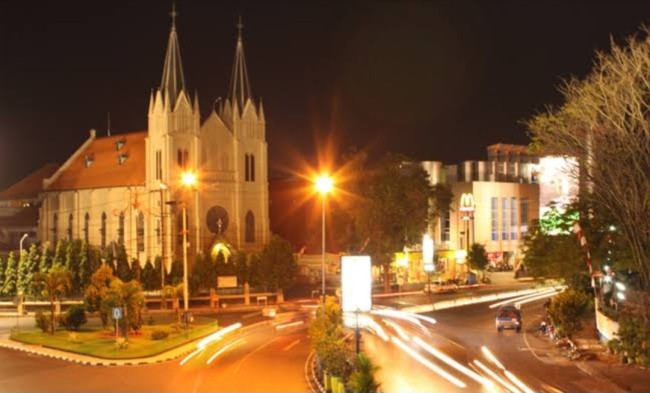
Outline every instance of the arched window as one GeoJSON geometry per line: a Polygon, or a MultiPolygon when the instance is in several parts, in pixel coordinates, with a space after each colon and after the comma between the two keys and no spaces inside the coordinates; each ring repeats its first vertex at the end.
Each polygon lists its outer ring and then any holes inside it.
{"type": "Polygon", "coordinates": [[[84,235],[84,240],[88,245],[89,241],[89,220],[90,218],[89,213],[86,213],[84,217],[84,225],[83,229],[84,235]]]}
{"type": "Polygon", "coordinates": [[[183,154],[180,148],[179,150],[178,148],[177,153],[177,163],[179,167],[182,167],[183,165],[183,154]]]}
{"type": "Polygon", "coordinates": [[[255,181],[255,162],[254,155],[251,154],[250,157],[250,181],[253,182],[255,181]]]}
{"type": "Polygon", "coordinates": [[[103,212],[101,216],[100,236],[101,238],[101,247],[104,248],[106,247],[106,241],[107,221],[107,217],[105,212],[103,212]]]}
{"type": "Polygon", "coordinates": [[[70,213],[68,219],[67,238],[70,241],[72,241],[73,229],[73,215],[74,214],[70,213]]]}
{"type": "Polygon", "coordinates": [[[249,180],[249,155],[247,154],[245,154],[245,181],[248,182],[249,180]]]}
{"type": "Polygon", "coordinates": [[[189,155],[187,150],[184,150],[183,153],[183,167],[185,170],[188,166],[189,160],[189,155]]]}
{"type": "Polygon", "coordinates": [[[255,222],[253,213],[249,210],[246,215],[245,222],[245,241],[249,243],[251,243],[255,241],[255,222]]]}
{"type": "Polygon", "coordinates": [[[58,231],[57,233],[58,225],[58,214],[54,212],[53,216],[52,227],[51,229],[52,233],[52,238],[53,246],[56,247],[56,243],[58,242],[58,231]]]}
{"type": "Polygon", "coordinates": [[[144,216],[142,212],[139,212],[137,217],[136,224],[137,247],[138,252],[144,252],[145,245],[144,237],[145,233],[144,220],[144,216]]]}
{"type": "Polygon", "coordinates": [[[117,232],[118,238],[118,244],[123,245],[124,243],[124,229],[125,221],[124,214],[122,211],[119,216],[118,223],[118,228],[117,232]]]}

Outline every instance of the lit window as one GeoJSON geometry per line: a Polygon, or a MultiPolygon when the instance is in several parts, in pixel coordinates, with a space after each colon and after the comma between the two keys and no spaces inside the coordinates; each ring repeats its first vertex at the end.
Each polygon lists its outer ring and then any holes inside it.
{"type": "Polygon", "coordinates": [[[511,217],[510,228],[511,228],[511,232],[510,236],[512,240],[516,240],[517,238],[517,200],[514,196],[511,199],[511,209],[510,213],[511,217]]]}
{"type": "Polygon", "coordinates": [[[245,241],[251,243],[255,241],[255,227],[254,216],[252,212],[248,211],[245,218],[246,222],[245,239],[245,241]]]}
{"type": "Polygon", "coordinates": [[[498,198],[494,197],[492,198],[491,199],[491,237],[492,241],[497,241],[498,239],[498,198]]]}
{"type": "Polygon", "coordinates": [[[507,240],[509,239],[508,226],[508,198],[503,197],[505,198],[502,198],[502,221],[501,225],[502,233],[502,240],[507,240]]]}

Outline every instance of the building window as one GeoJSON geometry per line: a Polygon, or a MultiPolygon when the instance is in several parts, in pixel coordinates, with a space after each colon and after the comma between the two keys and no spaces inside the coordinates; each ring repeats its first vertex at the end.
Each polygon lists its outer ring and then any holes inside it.
{"type": "Polygon", "coordinates": [[[246,215],[245,222],[246,226],[245,233],[245,241],[251,243],[255,241],[255,227],[254,216],[252,212],[248,211],[246,215]]]}
{"type": "Polygon", "coordinates": [[[189,155],[188,150],[184,150],[183,153],[183,168],[186,169],[187,169],[189,162],[189,155]]]}
{"type": "Polygon", "coordinates": [[[527,233],[528,225],[528,209],[529,201],[526,199],[521,199],[520,202],[520,230],[523,237],[527,233]]]}
{"type": "Polygon", "coordinates": [[[441,232],[441,241],[444,242],[449,242],[450,240],[450,212],[451,211],[447,210],[441,213],[441,221],[442,225],[441,232]]]}
{"type": "Polygon", "coordinates": [[[68,241],[72,241],[73,231],[73,214],[69,214],[68,220],[67,237],[68,241]]]}
{"type": "Polygon", "coordinates": [[[155,175],[157,180],[162,180],[162,154],[161,150],[157,150],[156,153],[156,173],[155,175]]]}
{"type": "Polygon", "coordinates": [[[251,154],[250,157],[250,181],[253,182],[255,181],[255,160],[254,155],[251,154]]]}
{"type": "Polygon", "coordinates": [[[514,196],[511,199],[510,213],[511,219],[510,226],[511,230],[510,237],[513,241],[517,239],[517,200],[514,196]]]}
{"type": "Polygon", "coordinates": [[[505,198],[502,198],[502,221],[501,225],[502,233],[502,240],[509,240],[508,231],[508,198],[503,197],[505,198]]]}
{"type": "Polygon", "coordinates": [[[57,233],[58,225],[58,214],[54,213],[53,216],[53,222],[51,230],[52,230],[52,238],[53,246],[56,246],[56,244],[58,241],[58,231],[57,233]]]}
{"type": "Polygon", "coordinates": [[[107,217],[105,212],[103,212],[101,217],[101,221],[100,232],[101,241],[100,243],[102,248],[106,248],[106,241],[107,221],[107,217]]]}
{"type": "Polygon", "coordinates": [[[156,228],[156,232],[157,244],[160,245],[161,243],[161,238],[162,234],[161,227],[161,220],[157,220],[156,228]]]}
{"type": "Polygon", "coordinates": [[[183,165],[183,154],[180,148],[179,150],[178,148],[177,153],[177,165],[180,167],[184,166],[183,165]]]}
{"type": "Polygon", "coordinates": [[[136,221],[136,230],[137,244],[137,248],[138,252],[144,252],[145,244],[144,236],[145,234],[144,220],[144,216],[142,212],[139,212],[136,221]]]}
{"type": "Polygon", "coordinates": [[[117,232],[118,240],[118,244],[123,245],[124,245],[124,240],[125,228],[124,230],[125,223],[125,219],[124,214],[125,213],[121,212],[118,219],[118,228],[117,232]]]}
{"type": "Polygon", "coordinates": [[[89,221],[90,217],[89,213],[86,213],[84,217],[84,225],[83,230],[84,234],[84,240],[87,245],[89,242],[89,221]]]}
{"type": "Polygon", "coordinates": [[[249,175],[249,155],[247,154],[245,154],[245,181],[248,182],[250,178],[249,175]]]}
{"type": "Polygon", "coordinates": [[[491,200],[491,240],[493,241],[497,241],[498,239],[498,198],[496,197],[492,197],[491,200]]]}

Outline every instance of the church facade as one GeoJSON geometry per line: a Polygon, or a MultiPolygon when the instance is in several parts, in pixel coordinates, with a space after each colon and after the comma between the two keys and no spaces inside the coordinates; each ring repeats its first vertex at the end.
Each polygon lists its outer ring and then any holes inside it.
{"type": "Polygon", "coordinates": [[[172,260],[182,258],[183,210],[186,214],[188,254],[191,258],[197,253],[209,253],[215,245],[226,246],[231,250],[259,251],[269,240],[268,168],[265,115],[261,101],[255,100],[249,83],[240,24],[235,51],[235,56],[228,94],[202,122],[200,114],[197,95],[190,94],[186,85],[174,12],[171,25],[161,83],[149,97],[148,130],[99,137],[93,129],[88,138],[54,174],[45,180],[38,226],[39,240],[54,245],[60,239],[81,239],[104,250],[114,244],[123,244],[130,260],[137,259],[142,264],[161,255],[168,269],[172,260]],[[196,184],[187,187],[180,179],[188,174],[196,176],[196,184]]]}

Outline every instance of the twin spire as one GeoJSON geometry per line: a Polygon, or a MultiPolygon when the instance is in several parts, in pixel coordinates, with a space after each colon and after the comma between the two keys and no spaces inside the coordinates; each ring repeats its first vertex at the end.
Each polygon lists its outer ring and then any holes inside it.
{"type": "Polygon", "coordinates": [[[178,96],[185,88],[185,81],[178,38],[176,30],[176,18],[177,14],[174,3],[171,14],[172,20],[172,24],[167,46],[167,49],[160,88],[163,97],[168,96],[171,101],[171,109],[175,106],[178,96]]]}
{"type": "MultiPolygon", "coordinates": [[[[176,27],[176,18],[178,14],[175,9],[174,3],[171,13],[172,22],[166,52],[160,89],[164,97],[168,96],[170,100],[171,108],[175,106],[176,102],[181,91],[186,90],[184,74],[181,57],[180,48],[176,27]]],[[[242,111],[248,99],[252,99],[252,90],[249,82],[244,52],[242,34],[243,26],[240,15],[237,26],[238,34],[235,53],[235,57],[228,94],[229,101],[234,104],[237,103],[242,111]]]]}

